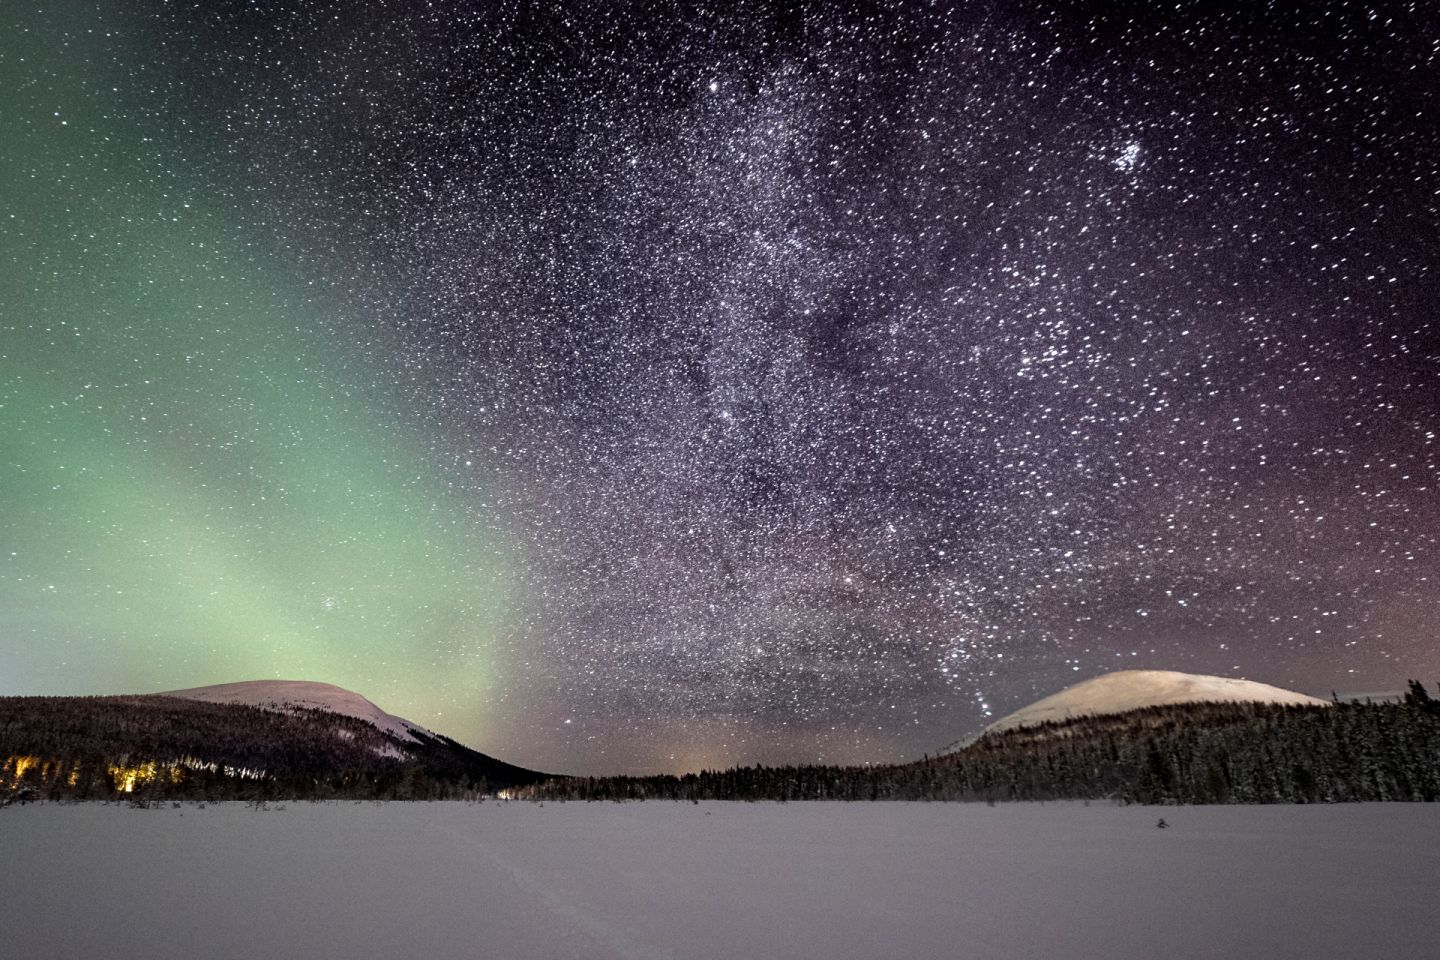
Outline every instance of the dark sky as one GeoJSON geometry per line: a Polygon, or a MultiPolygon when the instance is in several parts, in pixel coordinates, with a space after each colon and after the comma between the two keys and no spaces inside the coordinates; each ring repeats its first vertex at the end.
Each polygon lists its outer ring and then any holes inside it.
{"type": "Polygon", "coordinates": [[[1012,4],[760,5],[417,3],[104,3],[0,13],[6,145],[0,147],[0,492],[0,693],[145,691],[260,677],[330,680],[511,762],[575,772],[674,770],[738,763],[916,757],[1060,686],[1123,667],[1243,676],[1326,696],[1439,677],[1440,431],[1440,14],[1424,3],[1012,4]]]}

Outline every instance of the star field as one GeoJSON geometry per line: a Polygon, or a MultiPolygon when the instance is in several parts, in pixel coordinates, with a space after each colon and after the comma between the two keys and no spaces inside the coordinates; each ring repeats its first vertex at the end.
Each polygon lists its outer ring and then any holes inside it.
{"type": "Polygon", "coordinates": [[[158,690],[269,675],[332,681],[508,761],[575,772],[673,770],[762,761],[866,762],[917,756],[1057,688],[1112,669],[1146,667],[1248,677],[1321,695],[1387,689],[1440,670],[1439,502],[1440,20],[1425,4],[1088,4],[696,5],[313,3],[59,6],[4,13],[5,209],[0,210],[0,491],[0,693],[158,690]]]}

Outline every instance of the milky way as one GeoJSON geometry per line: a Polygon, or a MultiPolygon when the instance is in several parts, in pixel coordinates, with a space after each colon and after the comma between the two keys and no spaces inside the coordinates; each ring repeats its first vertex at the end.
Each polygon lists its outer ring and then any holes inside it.
{"type": "Polygon", "coordinates": [[[2,14],[5,128],[0,335],[0,693],[145,691],[264,676],[332,680],[506,760],[579,772],[686,769],[739,762],[872,761],[919,756],[1040,695],[1115,668],[1150,667],[1248,677],[1319,694],[1381,690],[1440,673],[1437,431],[1440,427],[1440,18],[1423,4],[1172,5],[913,4],[808,6],[319,3],[87,4],[2,14]]]}

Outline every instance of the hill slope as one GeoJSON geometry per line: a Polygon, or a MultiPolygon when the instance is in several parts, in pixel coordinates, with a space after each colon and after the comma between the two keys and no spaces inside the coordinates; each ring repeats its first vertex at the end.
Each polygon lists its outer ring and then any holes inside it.
{"type": "Polygon", "coordinates": [[[419,742],[416,733],[433,738],[433,733],[412,722],[388,713],[361,695],[331,684],[313,681],[260,680],[236,682],[164,692],[159,695],[213,703],[233,703],[286,712],[320,709],[363,720],[404,742],[419,742]]]}
{"type": "Polygon", "coordinates": [[[1001,718],[974,735],[951,744],[944,752],[961,749],[988,734],[1086,716],[1122,713],[1147,707],[1206,702],[1246,703],[1251,702],[1296,705],[1328,706],[1328,701],[1254,681],[1158,670],[1127,670],[1106,674],[1072,686],[1001,718]]]}
{"type": "Polygon", "coordinates": [[[1252,702],[1176,703],[997,732],[956,753],[898,765],[860,766],[743,767],[676,776],[554,779],[511,792],[521,798],[593,800],[668,799],[695,800],[1028,800],[1095,799],[1147,803],[1291,803],[1440,800],[1440,703],[1417,691],[1401,703],[1340,703],[1323,706],[1252,702]]]}
{"type": "Polygon", "coordinates": [[[139,793],[147,797],[232,799],[307,798],[444,799],[539,781],[546,775],[499,761],[381,710],[362,696],[327,684],[262,681],[143,696],[91,697],[0,697],[0,804],[8,793],[25,789],[54,797],[102,798],[139,793]]]}

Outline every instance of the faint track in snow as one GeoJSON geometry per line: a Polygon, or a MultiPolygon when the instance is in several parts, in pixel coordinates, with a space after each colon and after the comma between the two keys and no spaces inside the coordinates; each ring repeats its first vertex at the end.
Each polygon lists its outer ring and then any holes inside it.
{"type": "MultiPolygon", "coordinates": [[[[625,960],[685,960],[681,956],[669,951],[656,949],[637,943],[606,921],[565,900],[544,884],[543,880],[503,856],[484,842],[480,834],[447,826],[442,830],[476,851],[499,870],[515,888],[530,896],[551,915],[565,924],[574,939],[585,940],[604,949],[625,960]]],[[[582,949],[578,943],[575,957],[585,960],[596,960],[598,954],[592,949],[582,949]]]]}

